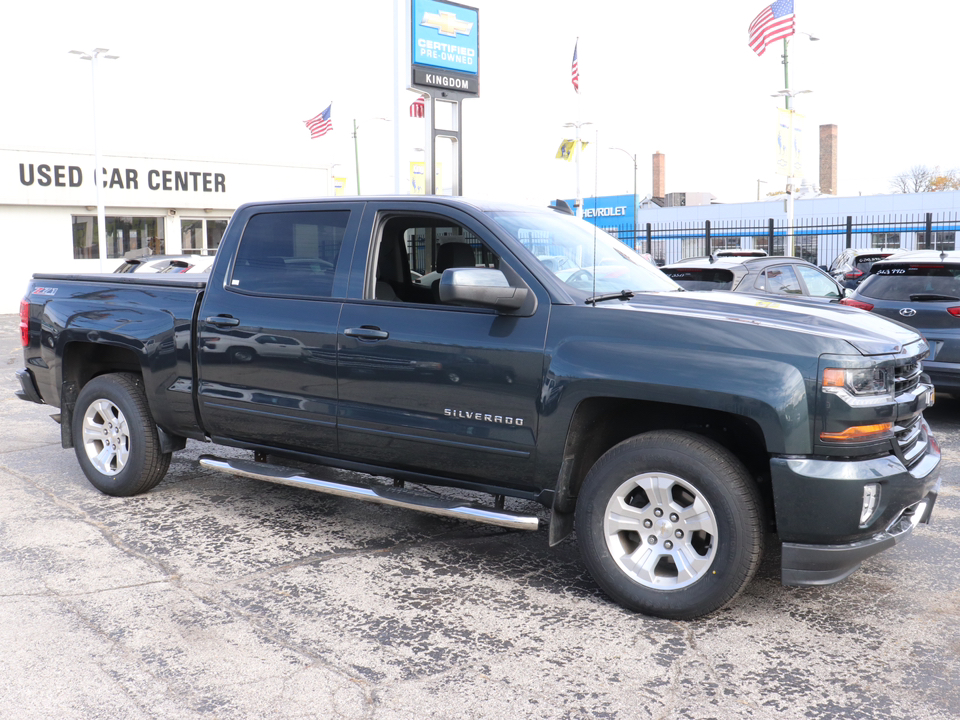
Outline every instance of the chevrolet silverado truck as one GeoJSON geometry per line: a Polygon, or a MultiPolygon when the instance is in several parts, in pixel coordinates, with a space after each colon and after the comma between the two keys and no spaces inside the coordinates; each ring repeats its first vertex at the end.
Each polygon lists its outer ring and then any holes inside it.
{"type": "Polygon", "coordinates": [[[18,372],[21,398],[57,408],[63,447],[72,449],[92,486],[115,497],[147,492],[163,479],[173,454],[190,439],[252,451],[249,460],[202,455],[200,464],[239,476],[522,530],[536,530],[545,517],[551,546],[575,533],[584,564],[603,591],[628,609],[681,620],[703,616],[729,604],[756,574],[766,542],[782,542],[782,583],[797,586],[829,584],[846,578],[868,557],[893,545],[929,519],[939,490],[940,449],[922,415],[934,394],[921,366],[929,347],[913,329],[850,307],[813,307],[742,294],[687,292],[615,238],[555,208],[534,209],[440,197],[373,197],[245,204],[232,217],[208,276],[34,275],[20,308],[25,367],[18,372]],[[463,492],[440,494],[423,486],[465,489],[493,496],[489,502],[462,500],[463,492]],[[362,472],[356,483],[330,467],[362,472]]]}

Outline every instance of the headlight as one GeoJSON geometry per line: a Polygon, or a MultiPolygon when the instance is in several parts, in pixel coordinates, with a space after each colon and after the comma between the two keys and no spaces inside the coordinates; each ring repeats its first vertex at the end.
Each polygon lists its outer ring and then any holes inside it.
{"type": "Polygon", "coordinates": [[[835,394],[841,397],[851,406],[861,406],[881,404],[890,401],[894,391],[894,377],[892,372],[880,367],[870,368],[825,368],[823,375],[822,388],[824,392],[835,394]]]}

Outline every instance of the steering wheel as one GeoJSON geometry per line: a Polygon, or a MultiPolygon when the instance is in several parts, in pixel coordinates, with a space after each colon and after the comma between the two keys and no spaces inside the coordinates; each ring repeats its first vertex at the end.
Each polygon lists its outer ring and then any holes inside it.
{"type": "Polygon", "coordinates": [[[581,268],[574,272],[567,278],[566,282],[572,285],[583,281],[590,283],[593,281],[593,274],[588,270],[581,268]]]}

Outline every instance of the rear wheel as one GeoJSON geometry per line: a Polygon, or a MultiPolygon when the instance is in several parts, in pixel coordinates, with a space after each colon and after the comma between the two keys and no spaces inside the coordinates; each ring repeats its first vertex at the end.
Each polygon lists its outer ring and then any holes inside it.
{"type": "Polygon", "coordinates": [[[148,491],[162,480],[170,464],[171,453],[161,453],[157,428],[150,414],[139,376],[126,373],[116,373],[98,377],[87,383],[79,394],[74,414],[72,431],[75,450],[80,466],[90,482],[103,493],[115,496],[130,496],[148,491]]]}
{"type": "Polygon", "coordinates": [[[760,494],[742,464],[722,446],[698,435],[679,431],[658,431],[628,439],[605,453],[589,472],[577,501],[576,522],[582,558],[598,584],[621,605],[646,614],[675,619],[688,619],[703,616],[728,604],[745,588],[759,567],[763,546],[760,494]]]}

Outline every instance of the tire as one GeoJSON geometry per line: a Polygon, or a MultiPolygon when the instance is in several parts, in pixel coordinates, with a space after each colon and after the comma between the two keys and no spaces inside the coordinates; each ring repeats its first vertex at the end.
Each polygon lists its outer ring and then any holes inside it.
{"type": "Polygon", "coordinates": [[[255,351],[249,348],[239,347],[230,349],[229,356],[232,362],[239,363],[248,363],[252,361],[256,355],[255,351]]]}
{"type": "Polygon", "coordinates": [[[73,417],[72,430],[75,452],[82,470],[93,486],[105,494],[113,496],[130,496],[146,492],[158,484],[168,470],[172,453],[162,453],[157,429],[148,408],[141,378],[136,374],[116,373],[97,377],[86,384],[79,394],[73,417]]]}
{"type": "Polygon", "coordinates": [[[588,473],[578,498],[575,517],[580,554],[594,579],[609,596],[626,608],[649,615],[672,619],[694,619],[723,608],[739,595],[755,574],[762,558],[764,535],[759,492],[742,463],[720,444],[695,434],[681,431],[655,431],[626,440],[605,453],[588,473]]]}

